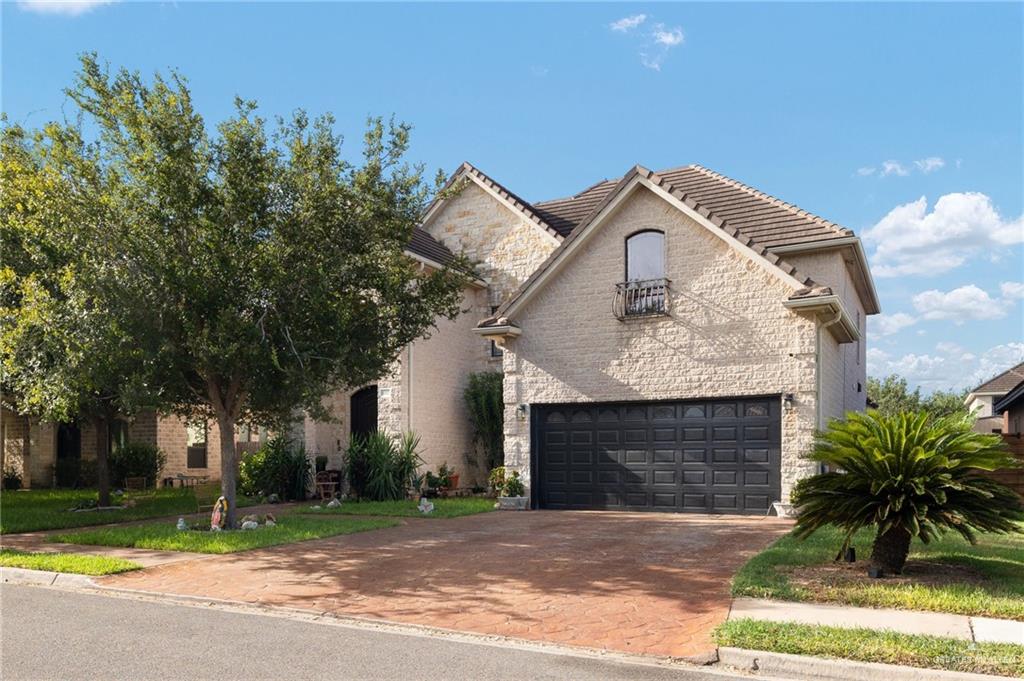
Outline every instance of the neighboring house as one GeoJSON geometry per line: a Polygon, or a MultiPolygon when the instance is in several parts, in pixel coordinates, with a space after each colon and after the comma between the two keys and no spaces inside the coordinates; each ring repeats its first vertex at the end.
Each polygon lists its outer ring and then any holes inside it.
{"type": "Polygon", "coordinates": [[[1005,438],[1013,438],[1020,439],[1024,430],[1024,376],[1020,383],[992,405],[994,413],[1003,419],[1002,432],[1005,438]]]}
{"type": "Polygon", "coordinates": [[[976,414],[977,418],[974,429],[978,432],[987,433],[1007,432],[1004,428],[1004,418],[994,408],[995,404],[1021,383],[1024,379],[1024,361],[971,390],[967,395],[964,402],[968,409],[976,414]]]}

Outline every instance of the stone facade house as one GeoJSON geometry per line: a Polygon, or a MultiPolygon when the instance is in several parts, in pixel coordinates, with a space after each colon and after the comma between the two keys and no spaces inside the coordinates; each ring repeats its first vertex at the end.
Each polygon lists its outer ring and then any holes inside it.
{"type": "Polygon", "coordinates": [[[974,429],[978,432],[985,433],[1014,433],[1010,426],[1009,417],[1010,409],[1000,412],[995,409],[996,403],[1000,401],[1010,393],[1024,381],[1024,361],[990,379],[971,390],[965,398],[964,403],[968,410],[974,413],[976,417],[974,429]]]}
{"type": "Polygon", "coordinates": [[[571,197],[530,204],[473,166],[464,163],[449,179],[450,191],[427,210],[419,236],[435,264],[460,251],[475,262],[479,281],[466,288],[462,315],[404,350],[391,375],[374,386],[335,396],[336,422],[304,424],[307,448],[340,456],[350,432],[368,427],[358,422],[356,398],[369,389],[376,394],[377,422],[387,432],[414,431],[420,436],[424,464],[433,470],[444,461],[474,481],[486,473],[471,466],[472,433],[461,393],[471,372],[504,371],[505,464],[522,473],[534,507],[766,513],[774,502],[785,502],[795,482],[815,468],[802,458],[816,429],[866,404],[865,319],[880,309],[860,240],[849,230],[697,165],[655,173],[637,166],[620,179],[602,181],[571,197]]]}

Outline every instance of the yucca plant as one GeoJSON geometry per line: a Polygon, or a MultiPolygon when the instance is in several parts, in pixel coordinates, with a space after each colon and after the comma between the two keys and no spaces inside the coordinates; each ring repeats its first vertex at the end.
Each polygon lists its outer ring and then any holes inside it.
{"type": "Polygon", "coordinates": [[[876,411],[848,414],[846,421],[833,421],[827,430],[817,435],[810,459],[827,465],[830,471],[800,480],[791,498],[798,513],[795,535],[803,539],[825,525],[837,526],[845,531],[844,552],[856,531],[868,526],[877,527],[870,563],[888,573],[901,574],[915,536],[926,544],[947,530],[955,531],[974,544],[977,532],[1011,533],[1023,531],[1016,521],[1024,520],[1021,499],[1010,489],[981,473],[1019,465],[1009,454],[1000,436],[973,432],[970,416],[934,417],[925,412],[907,412],[885,417],[876,411]]]}

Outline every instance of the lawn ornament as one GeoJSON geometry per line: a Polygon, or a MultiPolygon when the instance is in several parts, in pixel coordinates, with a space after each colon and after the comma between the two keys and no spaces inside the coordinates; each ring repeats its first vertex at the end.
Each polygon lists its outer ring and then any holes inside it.
{"type": "Polygon", "coordinates": [[[224,529],[228,507],[226,499],[224,496],[220,496],[215,503],[213,509],[211,519],[211,531],[219,531],[224,529]]]}

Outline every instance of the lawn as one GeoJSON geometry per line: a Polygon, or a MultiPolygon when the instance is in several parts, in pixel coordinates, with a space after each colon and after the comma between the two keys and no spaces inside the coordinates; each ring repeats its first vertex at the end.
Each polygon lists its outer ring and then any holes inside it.
{"type": "Polygon", "coordinates": [[[113,546],[159,550],[222,554],[384,528],[398,525],[400,521],[386,518],[311,518],[291,514],[279,518],[276,527],[218,532],[192,530],[178,531],[173,521],[117,527],[110,527],[51,535],[50,541],[89,545],[113,546]]]}
{"type": "MultiPolygon", "coordinates": [[[[38,490],[4,491],[0,496],[0,532],[4,534],[95,525],[179,514],[195,513],[197,509],[196,499],[191,490],[165,489],[126,493],[124,498],[134,501],[135,507],[108,511],[69,511],[75,504],[90,499],[96,499],[96,490],[38,490]]],[[[115,496],[114,503],[124,503],[115,496]]]]}
{"type": "Polygon", "coordinates": [[[126,560],[101,556],[60,553],[33,553],[2,549],[0,553],[0,566],[57,572],[90,575],[104,575],[141,569],[141,564],[126,560]]]}
{"type": "Polygon", "coordinates": [[[722,646],[783,653],[847,659],[860,661],[1008,676],[1024,676],[1024,646],[1009,644],[982,643],[946,638],[861,629],[830,627],[740,619],[725,622],[715,632],[716,641],[722,646]]]}
{"type": "Polygon", "coordinates": [[[874,533],[869,528],[858,534],[854,541],[859,561],[854,567],[831,563],[841,543],[840,531],[826,527],[802,542],[789,535],[781,538],[745,564],[734,577],[732,595],[786,600],[831,602],[862,606],[934,611],[1024,620],[1024,534],[1006,535],[982,534],[974,547],[952,532],[927,545],[915,540],[904,577],[869,580],[864,575],[874,533]]]}
{"type": "Polygon", "coordinates": [[[321,504],[321,509],[303,508],[302,513],[322,515],[364,515],[449,518],[494,511],[495,499],[482,497],[433,498],[434,508],[432,513],[426,516],[417,509],[418,501],[409,500],[397,501],[345,501],[337,508],[327,508],[321,504]]]}

